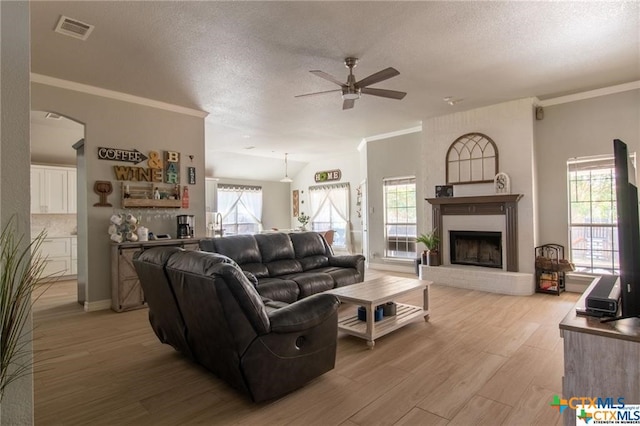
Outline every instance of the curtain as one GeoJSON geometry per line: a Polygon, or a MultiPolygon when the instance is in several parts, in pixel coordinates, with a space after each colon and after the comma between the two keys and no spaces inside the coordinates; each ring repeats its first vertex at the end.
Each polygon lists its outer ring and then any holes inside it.
{"type": "Polygon", "coordinates": [[[230,185],[225,184],[218,184],[218,209],[223,218],[223,224],[227,218],[227,224],[231,218],[231,223],[236,224],[237,212],[239,206],[243,207],[250,217],[258,226],[258,231],[263,230],[262,221],[262,188],[258,186],[230,185]]]}
{"type": "Polygon", "coordinates": [[[309,188],[309,192],[311,213],[311,222],[325,209],[331,206],[341,219],[346,223],[345,236],[345,246],[351,254],[353,251],[351,234],[350,207],[350,187],[349,183],[337,184],[313,186],[309,188]]]}

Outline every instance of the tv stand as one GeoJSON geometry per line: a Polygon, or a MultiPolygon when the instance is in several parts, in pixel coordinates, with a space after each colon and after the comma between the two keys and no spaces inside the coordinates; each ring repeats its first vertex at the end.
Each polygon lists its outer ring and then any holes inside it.
{"type": "MultiPolygon", "coordinates": [[[[640,318],[617,318],[615,322],[602,323],[599,318],[575,314],[577,309],[571,309],[559,325],[564,347],[564,357],[563,398],[591,396],[614,397],[625,397],[625,402],[634,403],[640,400],[640,342],[640,318]]],[[[563,412],[565,426],[576,425],[575,410],[568,408],[563,412]]]]}
{"type": "Polygon", "coordinates": [[[619,316],[601,319],[600,321],[601,323],[605,323],[617,321],[626,319],[635,318],[640,318],[640,316],[630,315],[632,316],[619,316]]]}

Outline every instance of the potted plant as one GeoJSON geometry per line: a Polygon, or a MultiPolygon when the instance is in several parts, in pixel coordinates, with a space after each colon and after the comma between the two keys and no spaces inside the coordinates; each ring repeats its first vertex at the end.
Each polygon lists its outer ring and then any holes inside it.
{"type": "Polygon", "coordinates": [[[426,248],[423,253],[422,259],[422,263],[428,266],[439,266],[438,249],[438,245],[440,240],[436,233],[436,229],[434,229],[430,232],[421,234],[416,240],[418,243],[422,243],[426,248]]]}
{"type": "Polygon", "coordinates": [[[15,225],[11,218],[0,234],[0,332],[2,337],[0,347],[0,402],[8,385],[31,371],[31,363],[28,350],[24,343],[25,336],[30,332],[27,326],[33,304],[37,299],[32,294],[42,276],[46,261],[38,254],[45,236],[43,231],[30,243],[23,242],[23,236],[16,236],[15,225]]]}
{"type": "Polygon", "coordinates": [[[302,211],[298,217],[298,221],[301,225],[300,229],[303,231],[307,230],[306,229],[306,226],[310,219],[310,217],[309,216],[304,214],[302,211]]]}

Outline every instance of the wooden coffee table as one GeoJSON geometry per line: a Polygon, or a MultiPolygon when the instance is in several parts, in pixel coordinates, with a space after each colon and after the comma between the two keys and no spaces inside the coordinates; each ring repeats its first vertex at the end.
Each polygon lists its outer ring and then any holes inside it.
{"type": "Polygon", "coordinates": [[[338,297],[341,302],[359,305],[364,307],[366,311],[366,321],[358,320],[357,311],[353,314],[338,320],[338,329],[343,332],[366,340],[369,348],[373,349],[376,339],[400,328],[418,318],[423,318],[427,322],[429,318],[429,289],[432,282],[418,279],[386,276],[381,278],[365,282],[333,289],[325,291],[338,297]],[[417,306],[396,302],[396,315],[382,318],[379,322],[374,321],[374,312],[376,307],[387,302],[396,301],[399,297],[418,290],[423,290],[423,306],[417,306]]]}

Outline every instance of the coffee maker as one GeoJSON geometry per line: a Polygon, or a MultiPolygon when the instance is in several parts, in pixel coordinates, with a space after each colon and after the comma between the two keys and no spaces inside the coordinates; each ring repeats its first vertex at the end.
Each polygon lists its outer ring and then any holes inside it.
{"type": "Polygon", "coordinates": [[[182,239],[187,238],[193,238],[194,234],[195,222],[194,215],[177,215],[177,236],[182,239]]]}

